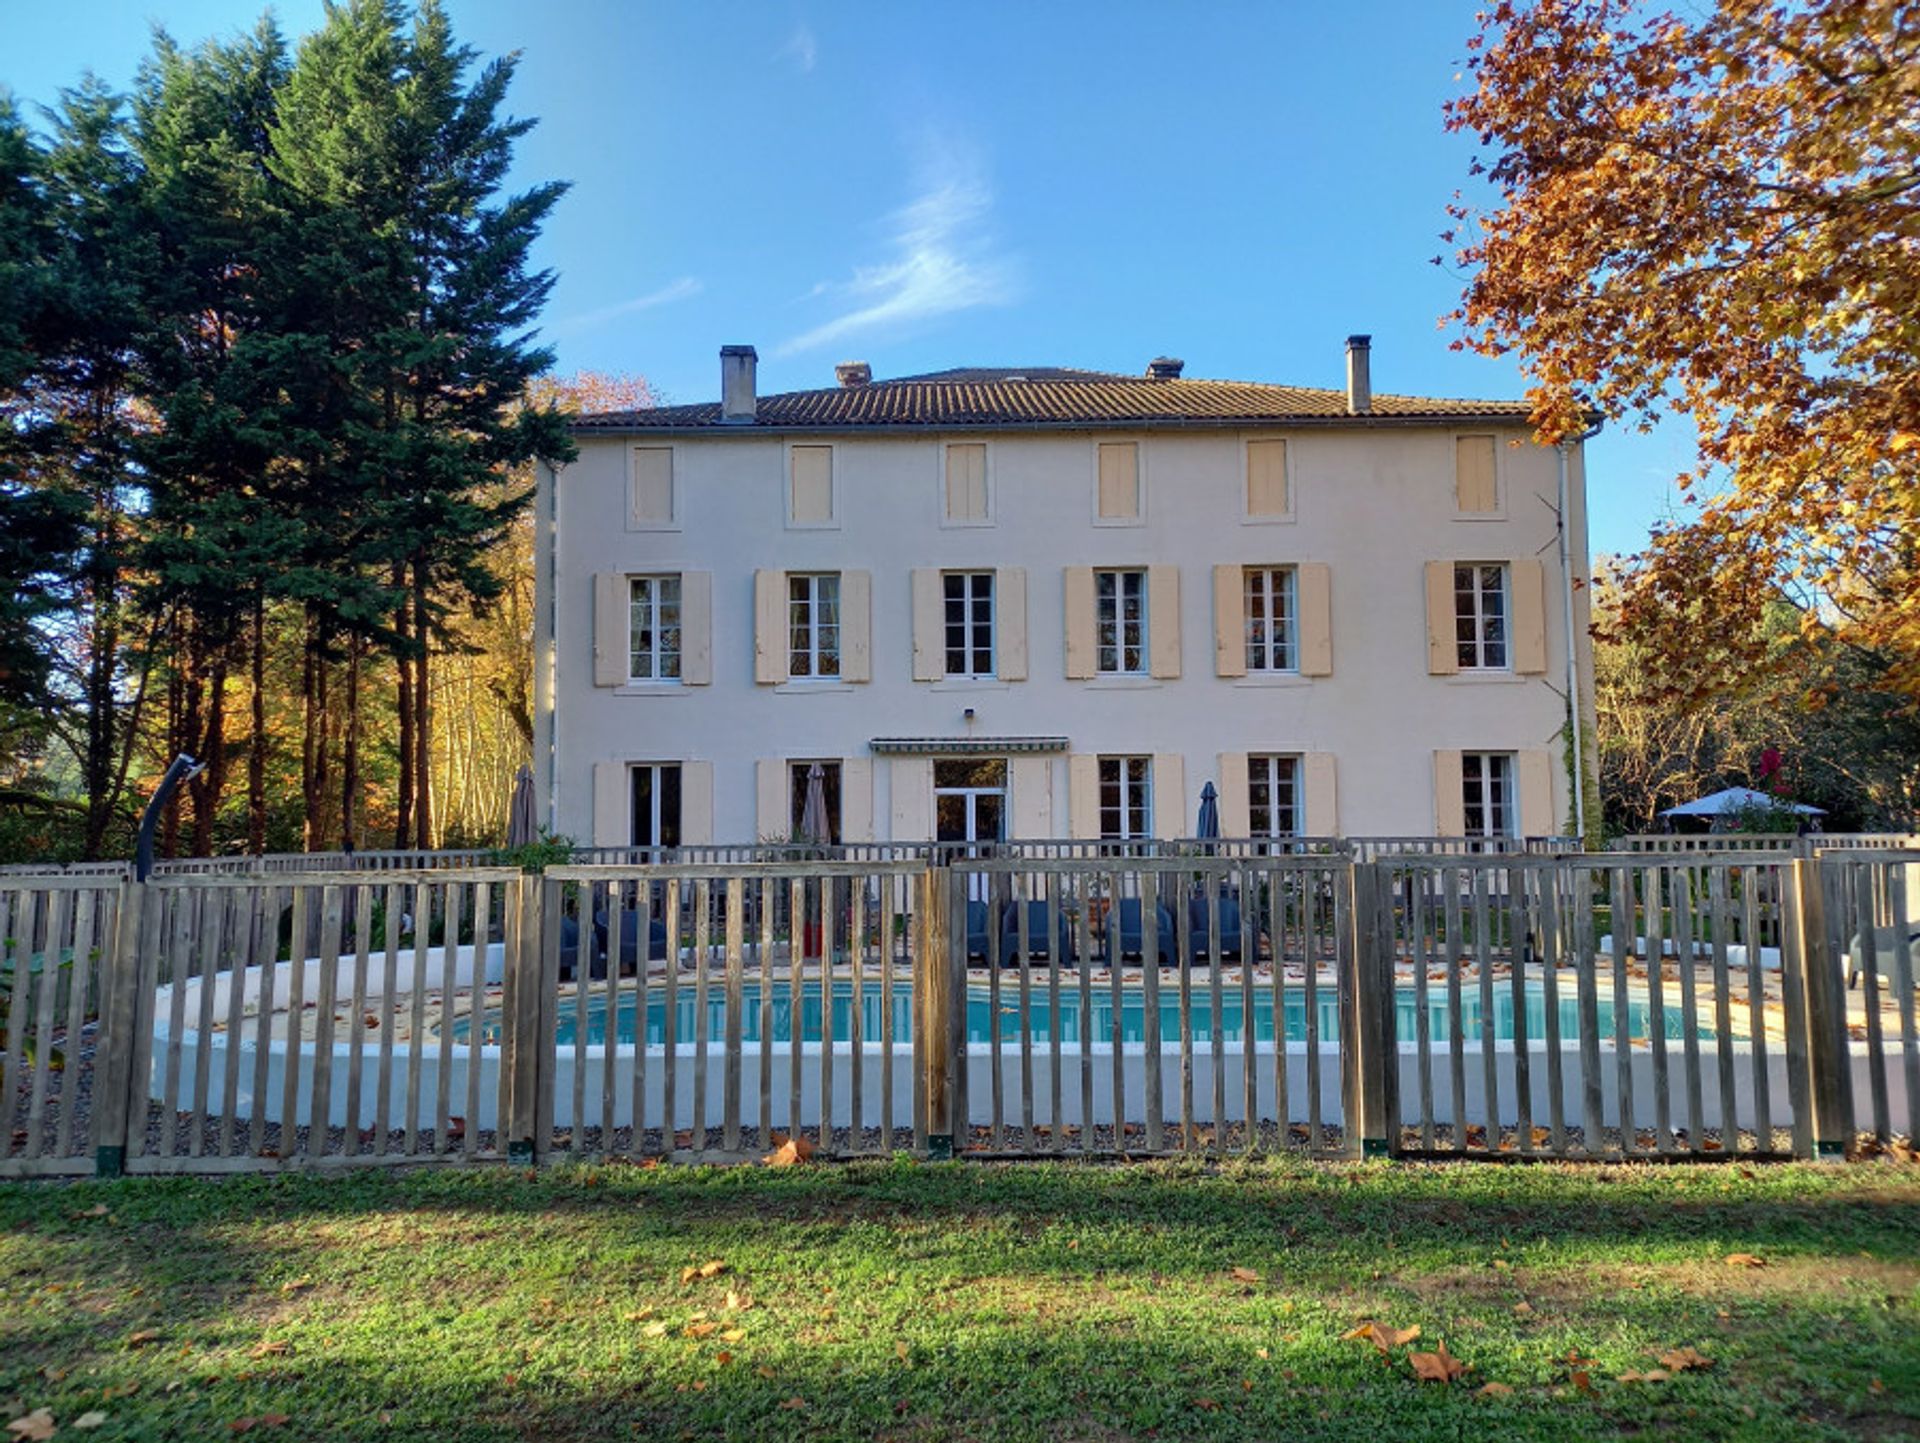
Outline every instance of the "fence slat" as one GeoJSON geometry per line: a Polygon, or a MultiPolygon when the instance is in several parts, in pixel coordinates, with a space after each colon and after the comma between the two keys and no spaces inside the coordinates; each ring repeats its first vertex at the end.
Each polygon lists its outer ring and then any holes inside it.
{"type": "Polygon", "coordinates": [[[1644,905],[1648,992],[1648,1029],[1655,1103],[1655,1148],[1662,1154],[1672,1153],[1675,1145],[1671,1125],[1671,1108],[1665,1022],[1665,942],[1663,882],[1666,874],[1656,867],[1645,871],[1646,887],[1644,905]]]}
{"type": "Polygon", "coordinates": [[[1593,902],[1593,872],[1587,867],[1578,867],[1573,870],[1572,960],[1576,971],[1577,1012],[1579,1025],[1578,1050],[1581,1077],[1583,1149],[1590,1158],[1606,1154],[1598,1007],[1593,902]]]}
{"type": "MultiPolygon", "coordinates": [[[[1739,869],[1744,938],[1747,946],[1747,1023],[1751,1049],[1755,1144],[1761,1152],[1774,1152],[1764,976],[1759,919],[1759,868],[1749,866],[1739,869]]],[[[1783,994],[1790,998],[1792,990],[1786,987],[1785,938],[1781,946],[1783,994]]]]}
{"type": "Polygon", "coordinates": [[[1732,1041],[1732,1012],[1729,980],[1728,949],[1731,926],[1727,869],[1717,866],[1709,869],[1710,943],[1712,954],[1715,1030],[1715,1049],[1722,1146],[1726,1152],[1738,1152],[1741,1140],[1735,1082],[1736,1067],[1732,1041]]]}
{"type": "Polygon", "coordinates": [[[1696,941],[1691,902],[1696,869],[1688,865],[1671,874],[1674,951],[1680,989],[1683,1025],[1682,1046],[1687,1124],[1688,1151],[1698,1155],[1703,1149],[1703,1087],[1698,1036],[1699,1024],[1695,951],[1696,941]]]}
{"type": "MultiPolygon", "coordinates": [[[[1160,972],[1158,875],[1150,870],[1143,870],[1139,875],[1143,937],[1142,975],[1143,983],[1143,1065],[1145,1145],[1150,1152],[1160,1152],[1164,1146],[1164,1123],[1161,1073],[1163,1034],[1159,997],[1160,972]]],[[[1176,937],[1180,930],[1176,919],[1176,937]]]]}
{"type": "MultiPolygon", "coordinates": [[[[106,893],[90,887],[79,894],[66,1018],[66,1057],[61,1086],[60,1116],[56,1144],[56,1156],[64,1158],[72,1157],[80,1078],[90,978],[95,969],[94,945],[96,920],[111,907],[103,904],[106,893]]],[[[101,926],[100,936],[111,936],[110,924],[101,926]]]]}

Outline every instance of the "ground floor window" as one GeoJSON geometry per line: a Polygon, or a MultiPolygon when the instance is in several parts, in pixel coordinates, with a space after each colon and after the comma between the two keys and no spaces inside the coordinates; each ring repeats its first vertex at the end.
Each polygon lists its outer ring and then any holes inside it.
{"type": "Polygon", "coordinates": [[[642,847],[678,847],[681,842],[681,770],[679,764],[665,763],[635,764],[631,769],[631,845],[642,847]]]}
{"type": "Polygon", "coordinates": [[[1517,835],[1517,810],[1514,804],[1514,756],[1510,753],[1464,753],[1462,761],[1464,817],[1466,834],[1471,837],[1511,837],[1517,835]]]}
{"type": "Polygon", "coordinates": [[[1101,756],[1098,760],[1100,791],[1100,824],[1102,840],[1129,840],[1151,836],[1152,810],[1151,785],[1151,758],[1143,756],[1101,756]]]}
{"type": "Polygon", "coordinates": [[[1252,836],[1273,838],[1298,836],[1301,830],[1298,784],[1298,758],[1286,755],[1256,755],[1249,757],[1249,828],[1252,836]]]}
{"type": "Polygon", "coordinates": [[[936,840],[944,842],[1000,841],[1005,837],[1009,764],[1003,759],[967,759],[963,760],[937,760],[933,763],[936,840]]]}
{"type": "Polygon", "coordinates": [[[827,843],[838,846],[842,839],[841,823],[842,769],[839,760],[820,759],[816,760],[797,760],[789,763],[790,836],[797,840],[809,837],[806,821],[807,797],[812,769],[817,765],[822,773],[825,808],[828,831],[827,843]]]}

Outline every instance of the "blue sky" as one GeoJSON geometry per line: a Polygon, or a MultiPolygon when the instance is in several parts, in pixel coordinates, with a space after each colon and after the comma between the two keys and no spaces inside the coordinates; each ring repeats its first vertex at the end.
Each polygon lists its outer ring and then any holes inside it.
{"type": "MultiPolygon", "coordinates": [[[[644,4],[631,0],[449,0],[457,34],[484,54],[522,52],[511,108],[542,121],[517,152],[518,179],[568,178],[574,185],[542,240],[542,261],[560,274],[544,328],[561,367],[644,373],[674,401],[716,396],[721,343],[755,343],[765,391],[830,384],[835,360],[868,359],[880,377],[966,364],[1060,364],[1132,372],[1160,353],[1184,357],[1188,375],[1339,386],[1347,333],[1372,333],[1376,390],[1448,396],[1519,395],[1518,365],[1451,352],[1438,320],[1456,302],[1461,278],[1433,264],[1451,192],[1464,183],[1472,142],[1443,132],[1439,107],[1458,87],[1476,0],[1378,0],[1374,5],[1240,4],[644,4]]],[[[248,0],[89,0],[77,7],[7,0],[0,84],[44,104],[88,67],[116,85],[129,81],[156,22],[186,43],[248,27],[263,7],[248,0]]],[[[1670,478],[1692,460],[1690,437],[1672,425],[1652,437],[1612,428],[1589,448],[1594,551],[1631,551],[1675,501],[1670,478]]],[[[290,36],[319,23],[320,0],[281,0],[274,10],[290,36]]]]}

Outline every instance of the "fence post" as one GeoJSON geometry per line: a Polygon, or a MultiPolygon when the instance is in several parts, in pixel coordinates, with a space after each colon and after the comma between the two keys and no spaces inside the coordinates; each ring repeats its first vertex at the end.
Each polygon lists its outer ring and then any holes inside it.
{"type": "Polygon", "coordinates": [[[951,920],[954,910],[949,896],[953,886],[964,886],[964,876],[931,868],[922,874],[921,943],[914,960],[915,1020],[921,1031],[922,1094],[928,1159],[938,1161],[950,1160],[954,1154],[955,1136],[952,1078],[952,969],[950,963],[951,920]]]}
{"type": "Polygon", "coordinates": [[[145,1079],[135,1078],[133,1063],[139,1052],[135,1037],[142,956],[148,942],[150,884],[132,879],[123,881],[116,913],[116,931],[104,974],[106,995],[100,1013],[91,1084],[91,1125],[97,1178],[119,1177],[125,1173],[128,1128],[135,1116],[134,1089],[145,1092],[145,1079]]]}
{"type": "Polygon", "coordinates": [[[1828,934],[1819,861],[1803,857],[1791,863],[1790,901],[1800,950],[1808,1073],[1807,1094],[1811,1107],[1816,1157],[1842,1158],[1852,1122],[1844,1103],[1847,1092],[1845,1072],[1851,1068],[1851,1051],[1846,1032],[1844,988],[1838,959],[1833,955],[1828,934]]]}
{"type": "Polygon", "coordinates": [[[1386,1156],[1390,1153],[1389,1098],[1398,1064],[1397,1045],[1391,1027],[1382,1025],[1393,1013],[1392,966],[1381,924],[1380,864],[1350,861],[1338,882],[1347,920],[1340,939],[1348,953],[1341,980],[1341,1016],[1345,1035],[1341,1051],[1343,1120],[1350,1137],[1358,1137],[1360,1155],[1369,1158],[1386,1156]]]}
{"type": "Polygon", "coordinates": [[[512,1013],[505,1034],[505,1054],[502,1062],[510,1078],[506,1142],[507,1156],[516,1163],[532,1163],[540,1150],[537,1145],[542,1047],[547,1039],[542,1026],[546,1010],[543,1004],[544,978],[543,877],[523,874],[513,888],[513,905],[516,909],[515,946],[505,962],[511,974],[512,1013]]]}

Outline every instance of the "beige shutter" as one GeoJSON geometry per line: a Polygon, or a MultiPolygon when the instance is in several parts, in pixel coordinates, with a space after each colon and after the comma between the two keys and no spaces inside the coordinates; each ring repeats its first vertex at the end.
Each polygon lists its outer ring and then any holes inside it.
{"type": "Polygon", "coordinates": [[[913,654],[913,678],[917,681],[938,681],[945,675],[944,616],[943,581],[941,572],[934,568],[914,568],[910,577],[913,654]]]}
{"type": "Polygon", "coordinates": [[[1249,756],[1244,752],[1221,752],[1218,758],[1217,792],[1221,835],[1230,838],[1247,837],[1251,830],[1250,812],[1249,756]]]}
{"type": "Polygon", "coordinates": [[[867,757],[841,758],[841,838],[843,843],[874,841],[873,791],[872,761],[867,757]]]}
{"type": "Polygon", "coordinates": [[[1221,677],[1240,677],[1246,675],[1245,592],[1245,568],[1237,564],[1218,564],[1213,569],[1214,633],[1217,675],[1221,677]]]}
{"type": "Polygon", "coordinates": [[[1458,653],[1456,639],[1456,603],[1454,589],[1454,563],[1447,561],[1428,561],[1425,568],[1426,611],[1429,675],[1449,675],[1458,673],[1458,653]]]}
{"type": "Polygon", "coordinates": [[[681,681],[689,685],[708,685],[712,679],[712,573],[707,571],[681,572],[681,681]]]}
{"type": "Polygon", "coordinates": [[[1304,775],[1304,814],[1300,822],[1303,835],[1324,836],[1342,836],[1337,805],[1336,772],[1335,754],[1323,752],[1308,752],[1301,758],[1304,775]]]}
{"type": "Polygon", "coordinates": [[[1543,674],[1546,670],[1546,620],[1544,594],[1544,566],[1538,559],[1513,560],[1509,568],[1511,592],[1513,640],[1513,669],[1519,674],[1543,674]]]}
{"type": "Polygon", "coordinates": [[[1301,563],[1296,570],[1296,600],[1298,612],[1299,670],[1305,676],[1325,676],[1333,673],[1330,567],[1324,563],[1301,563]]]}
{"type": "Polygon", "coordinates": [[[1172,565],[1151,565],[1147,576],[1150,672],[1153,677],[1161,679],[1177,679],[1181,675],[1180,578],[1179,567],[1172,565]]]}
{"type": "Polygon", "coordinates": [[[1149,830],[1153,836],[1164,838],[1188,837],[1193,835],[1197,818],[1197,801],[1190,804],[1185,788],[1183,755],[1176,753],[1154,753],[1151,759],[1151,812],[1149,830]]]}
{"type": "Polygon", "coordinates": [[[1064,573],[1065,673],[1068,679],[1090,679],[1095,675],[1097,658],[1093,570],[1089,567],[1067,567],[1064,573]]]}
{"type": "Polygon", "coordinates": [[[945,515],[949,521],[983,521],[987,519],[986,448],[983,443],[953,443],[946,447],[945,515]]]}
{"type": "Polygon", "coordinates": [[[789,645],[787,620],[786,573],[780,570],[763,569],[755,571],[755,681],[761,684],[778,684],[788,679],[789,645]]]}
{"type": "Polygon", "coordinates": [[[784,759],[763,758],[756,761],[756,789],[755,830],[756,840],[783,842],[791,840],[793,832],[792,806],[788,763],[784,759]]]}
{"type": "Polygon", "coordinates": [[[1544,749],[1521,750],[1517,755],[1520,831],[1523,836],[1546,836],[1558,834],[1561,830],[1553,801],[1553,767],[1552,754],[1544,749]]]}
{"type": "Polygon", "coordinates": [[[631,582],[624,573],[599,573],[594,576],[593,657],[595,686],[607,687],[623,685],[631,679],[631,582]]]}
{"type": "Polygon", "coordinates": [[[1026,681],[1028,674],[1027,618],[1027,582],[1025,568],[1003,567],[995,572],[995,593],[996,661],[999,679],[1009,682],[1026,681]]]}
{"type": "Polygon", "coordinates": [[[1251,517],[1270,517],[1287,515],[1289,507],[1286,469],[1287,443],[1283,440],[1249,441],[1247,448],[1247,515],[1251,517]]]}
{"type": "Polygon", "coordinates": [[[1490,513],[1497,510],[1497,496],[1495,438],[1488,434],[1456,437],[1456,498],[1458,510],[1463,513],[1490,513]]]}
{"type": "Polygon", "coordinates": [[[1074,754],[1069,756],[1069,836],[1074,839],[1097,839],[1101,834],[1099,796],[1099,758],[1093,754],[1074,754]]]}
{"type": "Polygon", "coordinates": [[[1466,828],[1462,753],[1458,750],[1435,750],[1434,755],[1434,801],[1435,835],[1441,837],[1463,836],[1466,828]]]}
{"type": "Polygon", "coordinates": [[[592,833],[594,846],[625,847],[632,843],[632,805],[627,763],[602,760],[594,764],[592,833]]]}
{"type": "Polygon", "coordinates": [[[1139,459],[1137,442],[1100,443],[1098,447],[1098,516],[1103,519],[1136,519],[1140,513],[1139,459]]]}
{"type": "Polygon", "coordinates": [[[1015,838],[1043,839],[1052,837],[1052,763],[1049,757],[1042,755],[1014,756],[1010,765],[1011,836],[1015,838]]]}
{"type": "Polygon", "coordinates": [[[681,801],[680,836],[682,845],[701,845],[713,843],[714,836],[713,764],[709,761],[687,761],[681,763],[681,801]]]}
{"type": "Polygon", "coordinates": [[[633,449],[630,479],[630,523],[637,527],[669,526],[674,522],[673,453],[669,447],[637,447],[633,449]]]}
{"type": "Polygon", "coordinates": [[[932,762],[930,758],[895,756],[890,765],[891,817],[891,840],[901,842],[931,841],[934,835],[932,805],[932,762]]]}
{"type": "Polygon", "coordinates": [[[871,681],[871,629],[872,625],[871,572],[864,570],[849,570],[841,573],[840,604],[841,680],[851,683],[865,683],[871,681]]]}
{"type": "Polygon", "coordinates": [[[833,521],[832,466],[833,462],[832,447],[825,445],[796,445],[790,448],[790,519],[796,525],[819,525],[833,521]]]}

